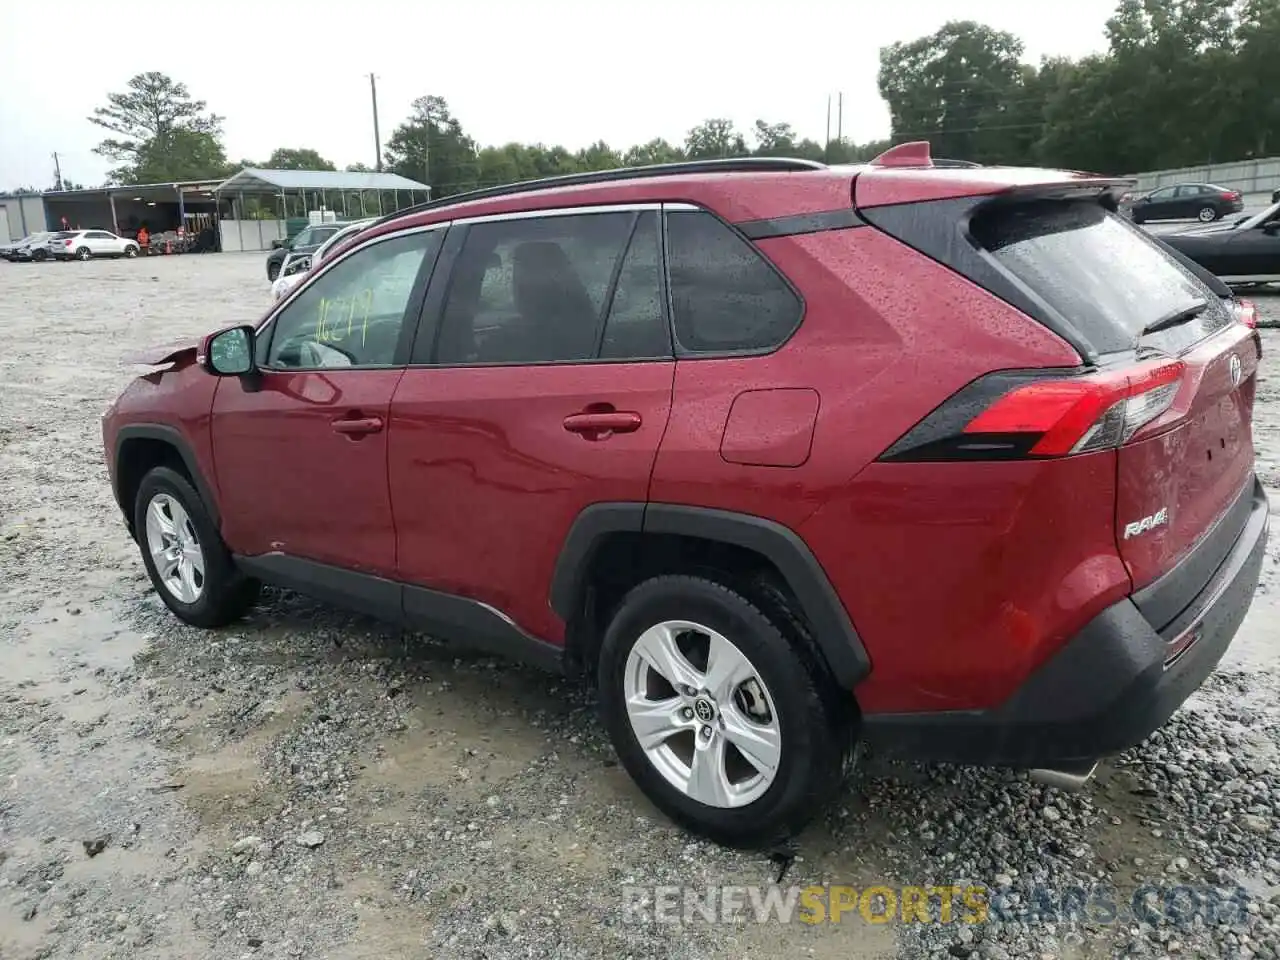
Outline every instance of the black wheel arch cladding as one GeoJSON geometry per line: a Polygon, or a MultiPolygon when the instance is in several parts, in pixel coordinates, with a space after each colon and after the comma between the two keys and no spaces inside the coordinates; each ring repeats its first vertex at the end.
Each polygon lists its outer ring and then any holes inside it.
{"type": "MultiPolygon", "coordinates": [[[[171,448],[181,460],[196,491],[216,528],[220,528],[221,520],[217,500],[201,470],[194,451],[179,429],[165,424],[140,423],[123,426],[116,437],[113,453],[114,472],[113,491],[118,504],[131,518],[134,505],[126,500],[121,488],[123,460],[126,447],[130,441],[144,440],[162,443],[171,448]]],[[[140,481],[146,470],[136,477],[140,481]]]]}
{"type": "Polygon", "coordinates": [[[695,538],[742,548],[760,555],[778,570],[795,600],[837,685],[849,691],[870,672],[870,659],[845,608],[822,567],[800,536],[782,524],[758,516],[708,508],[662,503],[616,502],[592,504],[579,514],[566,537],[555,566],[550,591],[549,604],[561,619],[570,624],[581,610],[594,559],[606,538],[615,533],[667,534],[695,538]]]}

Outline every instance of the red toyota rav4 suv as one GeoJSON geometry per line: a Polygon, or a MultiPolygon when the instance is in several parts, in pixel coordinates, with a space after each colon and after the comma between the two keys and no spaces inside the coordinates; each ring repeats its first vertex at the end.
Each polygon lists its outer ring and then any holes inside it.
{"type": "Polygon", "coordinates": [[[935,168],[919,143],[854,168],[772,159],[688,164],[583,175],[457,196],[389,216],[358,235],[254,326],[235,327],[151,357],[162,369],[131,384],[104,417],[105,448],[115,494],[159,595],[184,622],[214,628],[244,614],[265,581],[539,664],[596,675],[606,724],[624,765],[653,802],[675,819],[723,842],[757,843],[800,828],[836,789],[858,740],[895,756],[1075,772],[1140,741],[1165,721],[1216,665],[1249,607],[1264,554],[1269,508],[1254,471],[1251,422],[1261,342],[1209,279],[1113,212],[1126,182],[1038,169],[935,168]]]}

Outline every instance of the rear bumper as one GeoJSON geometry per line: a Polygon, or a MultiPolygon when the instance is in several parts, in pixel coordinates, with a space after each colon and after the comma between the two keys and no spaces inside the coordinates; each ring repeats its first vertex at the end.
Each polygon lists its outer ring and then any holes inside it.
{"type": "Polygon", "coordinates": [[[1269,505],[1257,479],[1244,496],[1248,516],[1229,551],[1196,596],[1189,597],[1166,627],[1158,631],[1130,597],[1106,609],[1032,675],[1006,703],[992,710],[939,712],[924,714],[873,714],[863,716],[863,736],[881,753],[902,758],[1015,767],[1052,767],[1087,762],[1122,751],[1142,741],[1165,722],[1216,667],[1244,619],[1258,583],[1268,535],[1269,505]]]}

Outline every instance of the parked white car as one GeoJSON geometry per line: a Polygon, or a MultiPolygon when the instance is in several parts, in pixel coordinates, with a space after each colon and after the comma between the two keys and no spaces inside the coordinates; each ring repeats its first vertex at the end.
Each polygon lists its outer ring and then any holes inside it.
{"type": "Polygon", "coordinates": [[[376,221],[376,217],[350,223],[327,240],[312,254],[289,254],[282,265],[279,275],[272,285],[272,294],[273,302],[279,301],[301,282],[312,267],[320,263],[340,244],[376,221]]]}
{"type": "Polygon", "coordinates": [[[50,256],[62,260],[78,259],[87,260],[98,257],[137,257],[140,251],[136,241],[120,237],[103,230],[80,230],[59,233],[50,241],[49,250],[50,256]]]}

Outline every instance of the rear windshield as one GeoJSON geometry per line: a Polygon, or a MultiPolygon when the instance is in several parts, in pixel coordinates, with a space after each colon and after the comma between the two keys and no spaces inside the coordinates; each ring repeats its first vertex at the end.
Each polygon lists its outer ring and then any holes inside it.
{"type": "Polygon", "coordinates": [[[971,236],[1003,266],[1071,324],[1100,353],[1133,349],[1147,325],[1203,303],[1207,306],[1195,320],[1152,335],[1156,345],[1176,353],[1231,321],[1221,299],[1145,235],[1095,202],[1042,201],[1015,205],[994,205],[976,215],[970,225],[971,236]]]}

